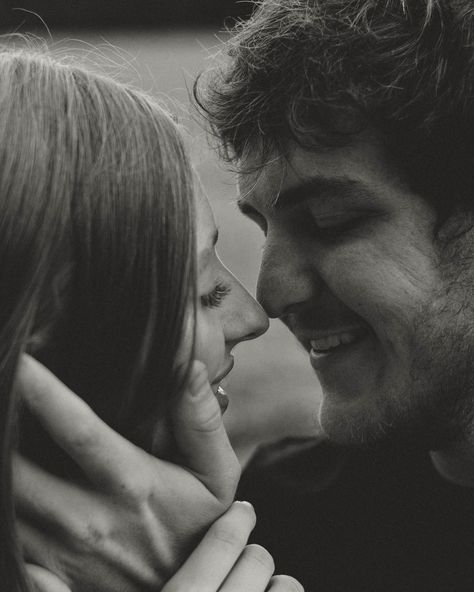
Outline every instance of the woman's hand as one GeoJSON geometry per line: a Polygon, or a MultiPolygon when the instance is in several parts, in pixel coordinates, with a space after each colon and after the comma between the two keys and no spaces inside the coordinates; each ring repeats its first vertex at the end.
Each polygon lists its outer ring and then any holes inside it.
{"type": "Polygon", "coordinates": [[[245,545],[248,537],[255,524],[255,514],[250,504],[243,502],[235,502],[227,512],[212,525],[196,549],[177,573],[163,588],[161,592],[304,592],[302,587],[295,579],[288,576],[274,576],[274,563],[271,555],[260,545],[245,545]]]}
{"type": "Polygon", "coordinates": [[[31,588],[35,592],[71,592],[70,588],[63,583],[60,579],[49,571],[43,568],[33,564],[26,564],[25,568],[30,582],[31,588]]]}
{"type": "Polygon", "coordinates": [[[189,386],[175,409],[176,438],[187,469],[153,457],[118,435],[96,416],[89,407],[35,360],[26,356],[19,368],[17,385],[26,404],[54,439],[82,469],[88,478],[89,487],[80,487],[50,474],[17,455],[14,464],[14,483],[18,515],[18,530],[26,559],[52,572],[75,592],[105,592],[159,590],[182,563],[206,528],[232,504],[240,473],[240,467],[226,435],[219,406],[210,388],[203,364],[195,363],[189,386]]]}

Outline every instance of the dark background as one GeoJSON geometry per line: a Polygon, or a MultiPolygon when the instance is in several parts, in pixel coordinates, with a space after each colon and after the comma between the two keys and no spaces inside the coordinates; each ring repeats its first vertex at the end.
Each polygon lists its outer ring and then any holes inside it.
{"type": "Polygon", "coordinates": [[[212,25],[218,26],[228,22],[230,26],[235,18],[248,16],[252,9],[250,2],[240,0],[0,0],[0,29],[7,31],[41,26],[39,16],[51,27],[58,27],[70,29],[105,28],[153,28],[212,25]],[[35,12],[39,17],[28,12],[35,12]]]}

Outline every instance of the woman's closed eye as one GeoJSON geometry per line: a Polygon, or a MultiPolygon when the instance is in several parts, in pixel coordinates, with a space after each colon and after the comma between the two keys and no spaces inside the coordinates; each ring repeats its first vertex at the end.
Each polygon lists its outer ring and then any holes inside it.
{"type": "Polygon", "coordinates": [[[204,307],[209,308],[215,308],[220,306],[224,300],[226,296],[230,294],[231,288],[229,285],[219,281],[215,286],[210,292],[206,294],[201,296],[201,302],[204,307]]]}

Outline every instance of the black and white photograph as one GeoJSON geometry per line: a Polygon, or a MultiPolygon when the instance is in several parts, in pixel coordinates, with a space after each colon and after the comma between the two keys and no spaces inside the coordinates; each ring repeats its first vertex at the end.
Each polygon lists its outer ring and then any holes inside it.
{"type": "Polygon", "coordinates": [[[474,588],[474,0],[5,0],[0,2],[0,592],[472,592],[474,588]]]}

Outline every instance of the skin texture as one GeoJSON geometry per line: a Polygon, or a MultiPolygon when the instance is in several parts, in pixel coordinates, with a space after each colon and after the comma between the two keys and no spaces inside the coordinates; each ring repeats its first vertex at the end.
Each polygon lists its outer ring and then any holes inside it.
{"type": "MultiPolygon", "coordinates": [[[[298,147],[291,148],[287,158],[277,156],[258,173],[242,173],[240,177],[240,209],[261,227],[266,236],[258,285],[258,298],[271,318],[280,318],[310,353],[312,339],[338,339],[342,333],[348,334],[353,342],[338,349],[313,352],[309,357],[324,390],[319,413],[323,430],[332,439],[343,444],[363,444],[390,438],[417,440],[429,449],[443,446],[454,438],[464,437],[470,411],[469,390],[472,365],[466,343],[473,317],[462,304],[467,297],[459,278],[467,273],[460,268],[450,249],[444,247],[435,232],[436,217],[434,209],[420,196],[413,193],[386,156],[376,139],[366,136],[347,147],[310,152],[298,147]]],[[[243,163],[243,170],[250,170],[254,163],[249,159],[243,163]]]]}

